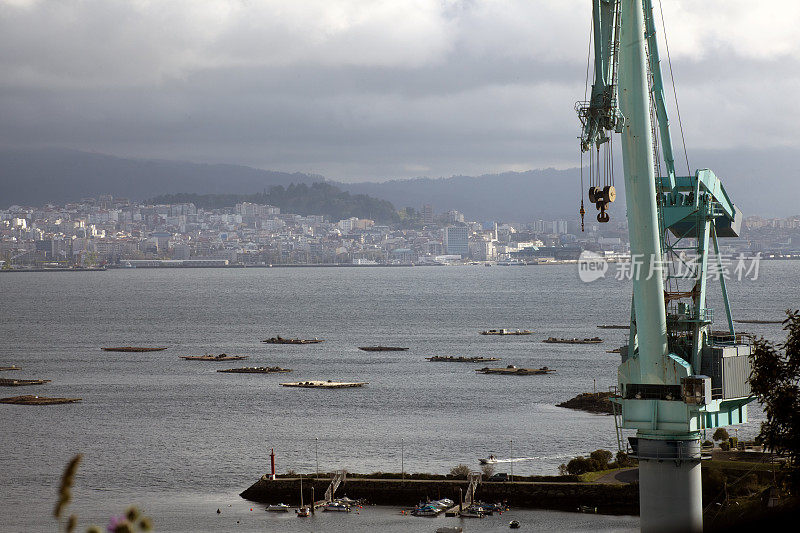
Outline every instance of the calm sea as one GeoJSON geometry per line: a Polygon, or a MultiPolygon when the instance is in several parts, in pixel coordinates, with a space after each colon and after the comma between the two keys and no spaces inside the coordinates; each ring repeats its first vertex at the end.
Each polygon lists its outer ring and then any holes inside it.
{"type": "MultiPolygon", "coordinates": [[[[460,462],[475,466],[484,455],[534,458],[513,464],[514,474],[552,473],[569,457],[599,448],[617,449],[613,419],[554,407],[575,394],[615,385],[618,356],[605,352],[625,342],[625,330],[598,330],[598,324],[625,323],[629,316],[630,282],[607,279],[581,284],[574,265],[529,267],[192,269],[0,274],[0,365],[16,364],[24,370],[2,376],[52,379],[52,383],[36,388],[3,389],[4,395],[29,393],[84,398],[80,404],[45,407],[0,405],[0,531],[53,531],[51,515],[61,471],[73,453],[84,453],[72,506],[84,523],[106,524],[109,516],[136,502],[153,518],[159,531],[431,531],[447,522],[401,517],[397,508],[368,508],[357,515],[316,517],[311,521],[271,516],[237,495],[266,471],[274,447],[278,472],[346,469],[354,472],[401,471],[401,455],[406,472],[447,472],[460,462]],[[475,374],[476,364],[428,363],[428,355],[500,356],[502,365],[556,368],[554,375],[517,377],[475,374]],[[249,356],[244,365],[294,368],[290,375],[241,375],[215,372],[242,364],[181,361],[180,356],[224,353],[249,356]],[[369,381],[362,389],[316,390],[279,387],[281,381],[312,379],[369,381]],[[276,335],[325,338],[325,343],[309,346],[266,345],[259,340],[276,335]],[[104,352],[99,347],[112,345],[168,345],[165,351],[139,354],[104,352]],[[600,346],[542,344],[544,337],[595,337],[606,339],[600,346]],[[483,328],[533,329],[532,336],[496,337],[478,335],[483,328]],[[375,344],[408,346],[407,352],[362,352],[356,347],[375,344]]],[[[798,306],[800,263],[762,261],[758,279],[729,282],[735,315],[744,318],[781,318],[783,309],[798,306]]],[[[507,518],[517,517],[531,530],[613,530],[637,528],[636,517],[602,517],[539,511],[515,511],[505,517],[465,523],[465,531],[506,530],[507,518]]],[[[746,331],[781,340],[780,326],[745,326],[746,331]]],[[[761,414],[756,407],[739,437],[755,434],[761,414]]]]}

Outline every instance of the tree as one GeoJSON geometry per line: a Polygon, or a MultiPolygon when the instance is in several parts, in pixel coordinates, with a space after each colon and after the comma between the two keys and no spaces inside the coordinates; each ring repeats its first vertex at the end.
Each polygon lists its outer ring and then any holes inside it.
{"type": "Polygon", "coordinates": [[[768,449],[787,456],[793,471],[792,481],[796,485],[800,485],[800,478],[797,461],[800,454],[800,311],[787,310],[783,329],[787,331],[787,339],[785,343],[776,345],[761,338],[755,341],[753,354],[751,355],[752,371],[749,382],[753,394],[763,406],[767,421],[762,423],[759,437],[768,449]]]}
{"type": "Polygon", "coordinates": [[[466,479],[471,471],[470,467],[465,464],[459,464],[450,470],[450,475],[455,478],[462,479],[466,479]]]}
{"type": "Polygon", "coordinates": [[[726,429],[721,427],[716,429],[712,437],[714,441],[726,441],[729,439],[729,435],[726,429]]]}
{"type": "Polygon", "coordinates": [[[566,469],[569,474],[576,475],[580,475],[585,473],[590,472],[595,470],[594,465],[592,460],[582,456],[571,459],[568,463],[566,469]]]}
{"type": "Polygon", "coordinates": [[[603,449],[599,449],[590,453],[590,459],[596,462],[596,470],[604,470],[608,468],[609,464],[613,458],[613,455],[611,451],[603,449]]]}
{"type": "Polygon", "coordinates": [[[481,470],[483,474],[484,477],[488,478],[492,476],[495,472],[495,468],[494,464],[488,463],[481,465],[481,470]]]}

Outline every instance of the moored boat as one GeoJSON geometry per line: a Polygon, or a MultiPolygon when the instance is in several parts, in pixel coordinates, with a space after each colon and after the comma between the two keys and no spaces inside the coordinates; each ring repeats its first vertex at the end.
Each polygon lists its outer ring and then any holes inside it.
{"type": "Polygon", "coordinates": [[[323,510],[327,512],[351,512],[351,506],[342,502],[338,501],[332,501],[325,505],[323,510]]]}
{"type": "Polygon", "coordinates": [[[289,512],[290,508],[290,506],[283,503],[278,503],[280,504],[275,504],[269,505],[266,509],[266,511],[273,512],[289,512]]]}
{"type": "Polygon", "coordinates": [[[478,506],[474,505],[470,505],[470,506],[460,512],[459,515],[466,518],[484,518],[485,514],[482,509],[478,506]]]}

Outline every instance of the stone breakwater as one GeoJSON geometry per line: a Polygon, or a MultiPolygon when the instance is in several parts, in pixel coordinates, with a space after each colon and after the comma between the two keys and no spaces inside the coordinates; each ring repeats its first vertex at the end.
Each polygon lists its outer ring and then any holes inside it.
{"type": "MultiPolygon", "coordinates": [[[[638,484],[607,484],[564,482],[488,482],[479,484],[474,498],[488,502],[505,501],[513,507],[574,511],[580,506],[597,507],[598,512],[606,514],[639,514],[638,484]]],[[[354,499],[365,498],[370,504],[385,505],[414,505],[421,501],[448,498],[459,502],[459,489],[466,493],[468,483],[464,480],[415,480],[352,478],[345,481],[337,491],[337,496],[345,495],[354,499]]],[[[300,478],[280,478],[273,480],[262,478],[240,494],[245,499],[261,503],[278,503],[299,504],[300,478]]],[[[303,478],[304,502],[310,502],[312,485],[317,501],[322,498],[331,480],[322,478],[312,479],[303,478]]]]}

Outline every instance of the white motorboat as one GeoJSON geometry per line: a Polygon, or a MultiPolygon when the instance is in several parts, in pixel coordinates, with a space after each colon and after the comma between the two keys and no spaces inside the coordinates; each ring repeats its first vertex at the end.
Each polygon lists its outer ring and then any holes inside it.
{"type": "Polygon", "coordinates": [[[290,508],[291,507],[283,503],[278,503],[280,504],[275,504],[269,505],[266,509],[266,511],[273,512],[289,512],[290,508]]]}
{"type": "Polygon", "coordinates": [[[351,512],[351,507],[345,503],[333,501],[335,502],[330,502],[324,506],[324,511],[333,512],[351,512]]]}

